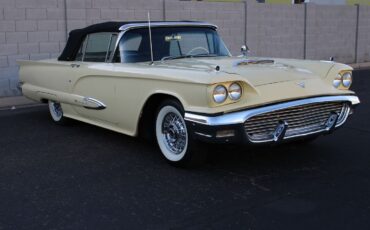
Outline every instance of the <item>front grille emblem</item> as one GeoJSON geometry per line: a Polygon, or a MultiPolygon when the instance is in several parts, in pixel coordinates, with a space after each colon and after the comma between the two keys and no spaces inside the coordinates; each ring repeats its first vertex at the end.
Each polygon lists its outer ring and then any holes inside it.
{"type": "Polygon", "coordinates": [[[279,122],[275,130],[272,135],[273,135],[273,138],[275,142],[279,142],[284,138],[286,131],[288,127],[288,126],[287,122],[283,121],[279,121],[279,122]]]}
{"type": "Polygon", "coordinates": [[[296,83],[296,84],[302,88],[305,88],[305,82],[300,82],[296,83]]]}
{"type": "Polygon", "coordinates": [[[327,121],[326,122],[326,130],[330,132],[334,130],[335,127],[339,116],[338,115],[336,112],[331,112],[331,113],[327,121]]]}

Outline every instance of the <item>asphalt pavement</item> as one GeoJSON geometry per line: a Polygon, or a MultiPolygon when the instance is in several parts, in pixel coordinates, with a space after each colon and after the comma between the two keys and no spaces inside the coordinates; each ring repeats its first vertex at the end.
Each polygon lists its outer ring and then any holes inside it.
{"type": "Polygon", "coordinates": [[[357,92],[362,102],[348,122],[340,129],[331,135],[322,137],[308,145],[291,144],[282,146],[255,148],[235,146],[212,146],[210,159],[203,167],[188,170],[171,167],[162,158],[158,149],[154,146],[134,138],[79,122],[74,122],[68,126],[59,126],[51,122],[46,106],[0,111],[0,229],[194,229],[370,229],[370,70],[355,71],[353,89],[357,92]]]}

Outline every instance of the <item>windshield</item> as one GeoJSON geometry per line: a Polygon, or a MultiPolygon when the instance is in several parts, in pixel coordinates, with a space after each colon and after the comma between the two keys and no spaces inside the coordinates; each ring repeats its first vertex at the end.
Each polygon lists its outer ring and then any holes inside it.
{"type": "MultiPolygon", "coordinates": [[[[152,28],[152,35],[153,57],[154,61],[178,58],[187,57],[222,56],[230,56],[229,52],[221,39],[218,35],[216,31],[210,28],[184,27],[167,27],[165,28],[152,28]]],[[[115,60],[126,63],[143,62],[151,61],[149,34],[148,28],[139,28],[141,29],[128,30],[123,36],[119,44],[119,51],[115,60]]]]}

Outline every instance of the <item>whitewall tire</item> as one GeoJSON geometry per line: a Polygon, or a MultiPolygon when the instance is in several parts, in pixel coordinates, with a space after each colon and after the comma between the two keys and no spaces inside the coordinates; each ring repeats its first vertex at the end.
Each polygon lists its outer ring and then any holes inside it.
{"type": "Polygon", "coordinates": [[[48,100],[48,103],[49,111],[52,119],[55,123],[60,124],[64,124],[66,122],[66,118],[63,116],[63,112],[61,104],[57,102],[48,100]]]}
{"type": "Polygon", "coordinates": [[[189,132],[183,117],[184,112],[180,103],[174,100],[169,100],[162,103],[158,109],[155,124],[155,132],[158,145],[163,155],[167,161],[173,165],[186,167],[190,166],[194,166],[204,162],[206,154],[197,142],[195,142],[189,132]]]}

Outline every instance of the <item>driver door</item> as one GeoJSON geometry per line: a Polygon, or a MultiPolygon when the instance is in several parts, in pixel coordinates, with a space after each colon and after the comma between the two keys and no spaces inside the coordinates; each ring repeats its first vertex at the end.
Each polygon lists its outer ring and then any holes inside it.
{"type": "Polygon", "coordinates": [[[85,102],[92,106],[80,106],[76,105],[72,107],[78,114],[86,118],[106,123],[117,123],[117,117],[114,112],[114,108],[116,103],[115,87],[117,79],[115,76],[114,67],[112,63],[108,63],[109,60],[117,39],[117,34],[104,32],[102,33],[97,33],[89,34],[85,39],[76,58],[74,72],[75,72],[73,82],[72,81],[70,93],[84,97],[85,102]]]}

